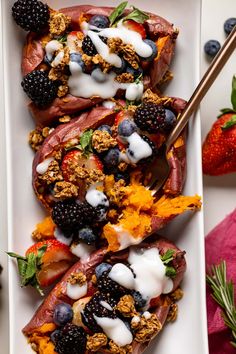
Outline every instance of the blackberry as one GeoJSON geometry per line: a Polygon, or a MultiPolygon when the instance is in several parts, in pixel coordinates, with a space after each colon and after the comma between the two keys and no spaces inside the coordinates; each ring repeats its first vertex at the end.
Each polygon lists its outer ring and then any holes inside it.
{"type": "Polygon", "coordinates": [[[56,83],[48,78],[47,72],[39,70],[35,70],[24,77],[22,82],[21,84],[23,88],[23,89],[31,100],[39,107],[44,107],[51,103],[57,96],[58,87],[56,83]]]}
{"type": "Polygon", "coordinates": [[[19,0],[14,3],[12,10],[12,15],[16,23],[22,28],[27,31],[39,32],[47,26],[50,15],[48,4],[44,4],[40,1],[34,0],[19,0]]]}
{"type": "Polygon", "coordinates": [[[83,311],[82,316],[84,324],[91,330],[94,332],[102,332],[102,330],[94,318],[94,315],[100,317],[116,318],[116,314],[113,310],[117,302],[107,294],[100,293],[96,293],[86,305],[83,311]]]}
{"type": "MultiPolygon", "coordinates": [[[[93,56],[97,54],[97,52],[96,48],[91,39],[89,36],[85,36],[82,42],[82,48],[83,52],[89,56],[93,56]]],[[[104,36],[99,36],[104,43],[107,43],[107,38],[103,37],[104,36]]]]}
{"type": "Polygon", "coordinates": [[[100,291],[104,293],[111,294],[116,297],[120,297],[120,296],[124,295],[127,290],[122,286],[110,278],[109,277],[109,272],[111,271],[105,271],[99,278],[97,281],[97,286],[99,290],[100,291]]]}
{"type": "Polygon", "coordinates": [[[85,352],[86,348],[87,339],[85,330],[81,327],[79,327],[70,323],[69,323],[62,329],[61,334],[56,340],[55,347],[55,351],[59,354],[82,354],[85,352]]]}
{"type": "Polygon", "coordinates": [[[82,42],[82,48],[83,52],[89,56],[93,56],[97,54],[97,51],[90,37],[88,36],[84,37],[84,38],[82,42]]]}
{"type": "Polygon", "coordinates": [[[134,120],[138,127],[141,129],[150,133],[155,133],[159,131],[161,131],[165,129],[165,108],[162,106],[152,103],[144,103],[138,108],[137,109],[134,115],[134,120]]]}
{"type": "Polygon", "coordinates": [[[62,230],[66,232],[73,231],[73,230],[81,228],[83,226],[84,214],[84,208],[79,204],[72,200],[68,200],[64,201],[60,201],[54,204],[52,213],[52,217],[56,225],[62,230]]]}
{"type": "Polygon", "coordinates": [[[95,221],[99,218],[99,211],[88,203],[87,202],[83,202],[78,204],[83,214],[84,223],[87,224],[89,224],[95,221]]]}

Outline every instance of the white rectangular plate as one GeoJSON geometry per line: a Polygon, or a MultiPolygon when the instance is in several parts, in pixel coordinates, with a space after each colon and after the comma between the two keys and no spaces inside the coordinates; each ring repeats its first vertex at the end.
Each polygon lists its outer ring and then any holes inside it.
{"type": "MultiPolygon", "coordinates": [[[[30,236],[35,224],[43,217],[44,212],[36,200],[31,187],[31,166],[33,154],[27,144],[27,135],[34,125],[26,108],[24,95],[20,86],[21,78],[20,68],[22,47],[25,35],[22,31],[17,28],[11,17],[11,8],[13,1],[2,1],[3,10],[4,68],[5,102],[6,136],[7,166],[9,249],[22,254],[31,242],[30,236]]],[[[186,250],[187,254],[188,269],[183,285],[185,296],[180,303],[178,320],[173,324],[169,324],[147,350],[147,354],[207,354],[207,336],[205,302],[204,236],[203,231],[203,215],[201,211],[194,215],[188,214],[175,221],[166,229],[161,232],[176,242],[179,247],[186,250]]],[[[200,24],[201,4],[200,0],[167,0],[163,1],[149,0],[135,0],[133,4],[145,10],[157,13],[175,24],[180,30],[173,68],[175,78],[166,91],[169,95],[179,96],[188,99],[199,79],[199,62],[200,24]]],[[[9,267],[10,329],[10,354],[20,353],[33,354],[21,332],[21,329],[30,319],[40,301],[33,290],[20,288],[15,264],[10,262],[9,267]]],[[[189,195],[202,194],[201,152],[200,123],[198,115],[190,125],[188,143],[188,175],[184,193],[189,195]]],[[[49,0],[48,4],[55,8],[85,3],[88,1],[66,0],[49,0]]],[[[102,1],[92,0],[90,4],[116,6],[120,1],[102,1]]]]}

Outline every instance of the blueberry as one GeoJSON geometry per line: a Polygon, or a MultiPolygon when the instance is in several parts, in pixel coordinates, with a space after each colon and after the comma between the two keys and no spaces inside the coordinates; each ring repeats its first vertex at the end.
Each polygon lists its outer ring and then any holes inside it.
{"type": "Polygon", "coordinates": [[[56,305],[53,316],[53,319],[56,325],[61,326],[62,326],[71,321],[73,317],[73,312],[72,308],[69,304],[65,303],[61,303],[57,305],[56,305]]]}
{"type": "Polygon", "coordinates": [[[107,81],[107,75],[102,72],[100,68],[96,68],[96,69],[92,71],[91,75],[95,81],[97,81],[99,83],[103,83],[107,81]]]}
{"type": "Polygon", "coordinates": [[[97,279],[101,277],[101,276],[104,272],[109,271],[113,268],[112,267],[110,264],[106,263],[102,263],[100,264],[95,268],[95,272],[97,279]]]}
{"type": "Polygon", "coordinates": [[[144,42],[151,47],[152,51],[152,53],[150,57],[145,58],[141,57],[141,60],[146,61],[153,61],[156,57],[158,53],[157,47],[155,43],[156,42],[151,41],[153,40],[148,39],[144,39],[144,42]]]}
{"type": "Polygon", "coordinates": [[[80,229],[78,233],[78,235],[79,239],[83,241],[87,244],[89,245],[94,243],[97,239],[97,237],[91,228],[87,227],[83,227],[85,228],[80,229]]]}
{"type": "Polygon", "coordinates": [[[218,41],[214,40],[210,40],[204,45],[204,49],[205,53],[211,57],[213,57],[217,54],[221,47],[220,43],[218,41]]]}
{"type": "Polygon", "coordinates": [[[56,344],[61,337],[62,335],[61,330],[57,330],[59,329],[55,330],[55,331],[51,333],[50,338],[52,342],[56,345],[56,344]]]}
{"type": "Polygon", "coordinates": [[[143,308],[146,304],[146,300],[144,299],[143,298],[140,292],[136,291],[132,291],[132,295],[134,299],[136,307],[139,309],[143,308]]]}
{"type": "Polygon", "coordinates": [[[233,29],[234,27],[235,25],[236,27],[236,18],[230,18],[226,20],[224,24],[224,30],[227,35],[229,35],[233,29]]]}
{"type": "Polygon", "coordinates": [[[106,220],[107,213],[108,207],[103,205],[100,205],[96,207],[96,210],[99,223],[100,222],[106,220]]]}
{"type": "Polygon", "coordinates": [[[119,164],[119,160],[120,152],[118,148],[111,148],[104,157],[104,162],[107,166],[108,167],[114,167],[118,165],[119,164]]]}
{"type": "Polygon", "coordinates": [[[101,125],[101,126],[97,128],[97,130],[104,131],[108,132],[111,136],[112,135],[112,131],[110,126],[108,125],[101,125]]]}
{"type": "Polygon", "coordinates": [[[122,63],[121,62],[121,67],[119,68],[115,67],[114,66],[112,70],[117,74],[119,75],[126,72],[127,64],[127,62],[122,58],[120,58],[122,63]]]}
{"type": "Polygon", "coordinates": [[[126,70],[126,72],[132,74],[134,77],[136,79],[142,75],[143,75],[143,69],[141,68],[135,69],[129,66],[128,66],[126,70]]]}
{"type": "Polygon", "coordinates": [[[97,27],[98,28],[108,28],[110,24],[110,22],[109,18],[103,15],[96,15],[92,16],[89,22],[90,25],[93,26],[97,27]]]}
{"type": "Polygon", "coordinates": [[[170,110],[169,109],[165,109],[165,130],[168,130],[172,129],[176,121],[176,117],[174,113],[170,110]]]}
{"type": "Polygon", "coordinates": [[[115,181],[117,181],[121,180],[121,179],[125,181],[126,185],[128,185],[130,181],[130,175],[129,173],[121,172],[116,172],[118,173],[114,174],[115,181]]]}
{"type": "Polygon", "coordinates": [[[128,119],[124,119],[118,126],[118,133],[119,135],[124,137],[128,137],[133,134],[133,133],[137,131],[137,127],[135,123],[132,120],[128,119]]]}
{"type": "Polygon", "coordinates": [[[70,60],[71,62],[75,62],[79,64],[84,72],[85,68],[85,65],[82,59],[82,57],[80,53],[71,53],[70,56],[70,60]]]}

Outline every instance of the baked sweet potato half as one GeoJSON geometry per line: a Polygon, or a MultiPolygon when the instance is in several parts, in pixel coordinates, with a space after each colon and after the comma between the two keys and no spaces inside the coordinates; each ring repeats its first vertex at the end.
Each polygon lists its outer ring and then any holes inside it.
{"type": "Polygon", "coordinates": [[[177,315],[177,308],[176,301],[182,297],[183,293],[179,288],[186,269],[185,253],[180,250],[169,240],[154,235],[149,241],[116,254],[108,254],[105,249],[101,249],[92,254],[86,262],[78,262],[69,270],[44,301],[30,321],[23,330],[34,350],[39,354],[51,353],[90,353],[94,352],[105,353],[143,353],[150,342],[163,328],[166,322],[175,320],[177,315]]]}
{"type": "Polygon", "coordinates": [[[125,248],[132,244],[140,243],[144,238],[163,227],[176,216],[188,209],[197,209],[201,206],[199,196],[185,197],[181,195],[186,175],[186,137],[184,132],[179,138],[169,152],[169,160],[171,168],[170,176],[163,188],[157,196],[152,197],[151,192],[145,187],[152,175],[152,171],[155,167],[155,156],[158,150],[168,135],[170,121],[167,117],[172,119],[172,126],[186,103],[179,98],[161,97],[150,92],[140,107],[121,108],[116,105],[111,109],[100,106],[80,115],[69,123],[57,127],[46,139],[36,154],[33,164],[33,187],[37,197],[50,212],[57,227],[70,237],[84,241],[89,239],[88,233],[93,234],[93,240],[106,242],[110,251],[117,251],[125,248]],[[154,99],[159,100],[159,104],[148,101],[154,99]]]}
{"type": "Polygon", "coordinates": [[[50,9],[49,27],[38,33],[29,32],[23,51],[22,64],[23,81],[22,86],[32,101],[28,106],[37,126],[44,127],[58,122],[58,118],[67,115],[72,115],[91,107],[95,106],[106,99],[124,96],[131,101],[140,99],[143,89],[154,88],[163,78],[167,72],[173,56],[175,44],[178,33],[168,21],[157,15],[143,12],[137,9],[123,10],[122,15],[118,17],[119,21],[112,15],[118,10],[111,7],[104,7],[83,5],[60,9],[59,12],[50,9]],[[132,15],[133,11],[138,11],[138,21],[132,15]],[[39,70],[43,71],[47,78],[43,77],[39,70]],[[47,91],[47,95],[42,95],[42,90],[47,91]]]}

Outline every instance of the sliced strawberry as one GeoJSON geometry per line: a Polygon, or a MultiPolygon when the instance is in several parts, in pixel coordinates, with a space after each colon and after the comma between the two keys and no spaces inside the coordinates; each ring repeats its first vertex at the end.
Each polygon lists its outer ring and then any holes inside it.
{"type": "Polygon", "coordinates": [[[61,171],[62,169],[63,176],[66,181],[69,181],[70,179],[71,174],[73,174],[73,168],[74,166],[78,166],[83,167],[87,169],[92,169],[103,170],[103,165],[97,155],[91,154],[87,157],[84,156],[81,151],[77,150],[73,150],[69,152],[68,152],[63,159],[61,166],[61,171]]]}
{"type": "Polygon", "coordinates": [[[37,277],[38,283],[39,281],[40,286],[45,287],[49,286],[55,282],[71,267],[72,263],[68,261],[64,260],[56,262],[54,262],[42,267],[42,269],[38,272],[37,277]]]}
{"type": "Polygon", "coordinates": [[[76,260],[76,257],[70,252],[70,248],[66,245],[62,243],[55,239],[49,239],[44,241],[36,243],[27,250],[25,257],[23,257],[14,253],[9,253],[9,257],[10,256],[17,259],[20,277],[21,277],[21,286],[26,286],[30,285],[37,289],[42,296],[43,292],[40,286],[44,287],[50,285],[63,275],[76,260]]]}
{"type": "Polygon", "coordinates": [[[41,258],[42,266],[46,266],[48,264],[58,262],[62,260],[65,260],[70,262],[73,261],[74,257],[70,250],[70,248],[66,245],[60,242],[56,239],[51,239],[43,241],[42,241],[35,244],[30,247],[26,252],[26,256],[27,256],[31,253],[33,253],[37,256],[39,249],[40,249],[46,245],[46,249],[44,253],[41,258]]]}
{"type": "Polygon", "coordinates": [[[125,25],[128,29],[139,33],[144,40],[147,36],[145,28],[142,24],[138,23],[133,20],[128,20],[124,22],[125,25]]]}

